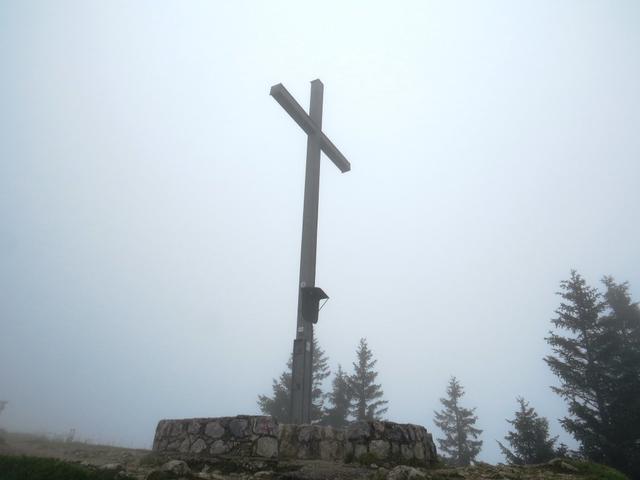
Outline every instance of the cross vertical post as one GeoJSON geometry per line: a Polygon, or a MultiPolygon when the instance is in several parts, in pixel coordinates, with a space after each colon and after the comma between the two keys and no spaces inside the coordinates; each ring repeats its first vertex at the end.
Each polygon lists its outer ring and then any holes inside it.
{"type": "MultiPolygon", "coordinates": [[[[294,352],[292,378],[292,416],[293,423],[310,423],[311,410],[313,347],[313,323],[304,320],[302,308],[304,300],[304,294],[302,288],[315,285],[317,240],[318,209],[319,203],[320,145],[317,131],[308,135],[306,163],[300,267],[296,339],[294,343],[294,352]]],[[[320,129],[322,118],[323,85],[318,79],[311,83],[311,91],[309,115],[320,129]]]]}
{"type": "Polygon", "coordinates": [[[296,331],[293,350],[291,396],[291,421],[295,424],[308,424],[311,420],[313,377],[313,325],[318,321],[319,301],[328,298],[322,290],[315,286],[319,192],[320,158],[322,150],[334,162],[342,172],[350,171],[350,164],[322,131],[323,92],[324,86],[320,80],[313,80],[311,84],[310,110],[308,115],[289,93],[282,84],[273,86],[270,93],[308,135],[305,177],[303,220],[296,331]]]}

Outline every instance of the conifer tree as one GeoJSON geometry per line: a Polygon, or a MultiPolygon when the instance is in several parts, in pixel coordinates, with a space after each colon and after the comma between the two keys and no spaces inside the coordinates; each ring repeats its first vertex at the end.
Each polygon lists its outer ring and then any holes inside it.
{"type": "MultiPolygon", "coordinates": [[[[5,444],[4,433],[5,433],[3,429],[0,428],[0,444],[1,446],[4,442],[5,444]]],[[[0,413],[2,413],[2,412],[8,403],[7,401],[1,400],[0,401],[0,413]]]]}
{"type": "Polygon", "coordinates": [[[348,384],[352,400],[351,412],[356,420],[378,420],[389,409],[385,406],[389,403],[381,398],[384,394],[380,384],[374,384],[378,374],[374,369],[377,361],[373,359],[373,354],[369,348],[365,338],[361,338],[356,354],[358,361],[353,363],[354,373],[348,377],[348,384]]]}
{"type": "Polygon", "coordinates": [[[435,412],[435,418],[434,422],[444,434],[444,438],[437,439],[446,462],[454,466],[468,466],[473,461],[480,451],[482,446],[482,440],[476,440],[483,431],[474,427],[478,417],[474,414],[475,408],[469,409],[461,406],[459,401],[464,394],[464,389],[453,375],[447,387],[447,398],[441,398],[440,401],[444,407],[440,412],[435,412]]]}
{"type": "Polygon", "coordinates": [[[320,346],[315,335],[313,339],[312,380],[312,402],[310,415],[312,422],[321,420],[324,413],[324,401],[327,395],[323,391],[323,385],[325,380],[331,373],[329,365],[329,360],[324,351],[320,346]]]}
{"type": "Polygon", "coordinates": [[[259,395],[257,402],[262,413],[266,415],[271,415],[281,423],[289,423],[291,420],[291,383],[292,379],[291,374],[291,360],[287,364],[288,368],[280,376],[278,380],[273,379],[272,388],[273,392],[271,397],[266,395],[259,395]]]}
{"type": "MultiPolygon", "coordinates": [[[[270,415],[274,417],[281,423],[287,423],[291,421],[291,408],[292,358],[290,357],[287,363],[287,369],[280,376],[278,380],[273,379],[272,392],[272,396],[263,395],[259,395],[257,403],[262,413],[266,415],[270,415]]],[[[322,418],[324,401],[326,394],[324,394],[322,388],[324,380],[330,375],[330,369],[328,365],[328,358],[320,346],[316,336],[313,340],[313,351],[312,370],[313,374],[312,395],[311,418],[312,422],[318,421],[322,418]]]]}
{"type": "Polygon", "coordinates": [[[506,420],[515,428],[504,437],[509,442],[511,449],[504,446],[501,442],[497,442],[508,463],[518,465],[541,463],[547,462],[556,456],[554,445],[558,437],[550,438],[548,420],[539,416],[533,407],[529,407],[529,402],[518,396],[519,410],[515,412],[514,420],[506,420]]]}
{"type": "Polygon", "coordinates": [[[606,288],[604,295],[606,310],[601,318],[603,358],[606,363],[607,373],[605,377],[609,407],[612,448],[608,449],[610,457],[608,460],[609,464],[627,473],[633,478],[640,478],[640,404],[640,310],[637,303],[632,302],[628,291],[629,287],[627,283],[618,284],[612,277],[604,277],[603,283],[606,288]]]}
{"type": "Polygon", "coordinates": [[[607,395],[606,367],[603,356],[604,351],[602,329],[598,319],[606,307],[600,294],[596,289],[587,285],[585,281],[576,271],[572,271],[569,280],[562,281],[560,295],[563,300],[556,312],[558,317],[552,320],[553,326],[566,331],[570,334],[564,337],[551,331],[546,340],[551,345],[554,355],[546,356],[545,361],[560,381],[560,387],[552,387],[553,391],[567,401],[570,415],[560,419],[562,426],[580,442],[583,454],[591,460],[606,463],[608,456],[608,448],[602,440],[610,436],[610,419],[607,395]]]}
{"type": "Polygon", "coordinates": [[[554,355],[544,358],[552,371],[559,377],[560,387],[552,387],[568,404],[569,415],[561,420],[562,426],[580,442],[580,453],[591,460],[612,466],[636,478],[640,478],[640,443],[637,438],[640,427],[640,311],[637,304],[631,301],[626,283],[618,284],[610,277],[605,277],[602,282],[606,288],[604,295],[588,285],[580,275],[572,270],[570,279],[562,282],[560,295],[563,300],[557,312],[558,317],[551,322],[567,336],[551,332],[546,341],[552,346],[554,355]]]}
{"type": "Polygon", "coordinates": [[[332,390],[327,396],[331,406],[326,408],[323,418],[323,423],[330,426],[341,428],[347,425],[350,411],[351,401],[351,396],[348,384],[348,378],[342,369],[338,364],[338,370],[335,374],[332,383],[332,390]]]}

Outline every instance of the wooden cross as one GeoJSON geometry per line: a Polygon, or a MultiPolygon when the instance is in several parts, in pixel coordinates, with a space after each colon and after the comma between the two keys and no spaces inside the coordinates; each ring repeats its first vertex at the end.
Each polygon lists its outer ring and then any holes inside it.
{"type": "Polygon", "coordinates": [[[271,87],[270,94],[286,111],[308,136],[307,146],[302,237],[296,337],[294,341],[293,354],[291,396],[291,421],[296,424],[308,424],[311,420],[311,409],[313,374],[312,368],[313,356],[313,325],[318,321],[319,301],[328,297],[321,289],[315,286],[320,160],[320,155],[322,151],[343,173],[350,170],[350,164],[342,154],[322,131],[323,83],[317,79],[311,82],[311,94],[309,115],[304,110],[281,83],[271,87]]]}

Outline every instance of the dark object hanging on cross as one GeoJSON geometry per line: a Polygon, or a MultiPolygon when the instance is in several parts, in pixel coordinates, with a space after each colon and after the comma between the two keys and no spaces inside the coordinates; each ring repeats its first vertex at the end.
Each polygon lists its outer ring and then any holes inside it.
{"type": "Polygon", "coordinates": [[[309,115],[304,110],[281,83],[271,87],[270,94],[286,111],[308,136],[307,145],[300,272],[296,335],[293,347],[291,398],[291,421],[295,424],[308,424],[311,420],[313,337],[313,325],[318,322],[319,301],[329,298],[322,289],[315,286],[320,160],[321,151],[344,173],[350,170],[350,163],[327,137],[322,131],[323,92],[324,87],[321,81],[317,79],[311,82],[311,91],[309,115]]]}

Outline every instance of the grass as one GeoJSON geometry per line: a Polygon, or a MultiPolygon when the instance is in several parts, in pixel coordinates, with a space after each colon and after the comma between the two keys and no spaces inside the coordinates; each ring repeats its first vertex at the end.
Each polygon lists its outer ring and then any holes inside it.
{"type": "Polygon", "coordinates": [[[362,453],[357,459],[361,466],[368,466],[372,464],[380,464],[381,462],[380,458],[376,455],[372,453],[362,453]]]}
{"type": "Polygon", "coordinates": [[[0,455],[0,480],[112,480],[116,478],[118,472],[94,470],[75,464],[70,463],[55,459],[47,458],[24,456],[12,456],[0,455]]]}
{"type": "Polygon", "coordinates": [[[353,452],[350,452],[345,455],[344,462],[348,464],[354,463],[356,462],[363,466],[368,466],[372,464],[380,466],[393,467],[393,466],[402,465],[418,468],[441,468],[445,466],[439,461],[434,465],[429,465],[423,460],[419,460],[415,458],[407,459],[403,458],[399,453],[395,454],[383,459],[373,453],[367,452],[356,457],[353,452]]]}
{"type": "Polygon", "coordinates": [[[627,476],[617,470],[600,464],[583,461],[569,460],[566,462],[576,467],[585,480],[630,480],[627,476]]]}
{"type": "Polygon", "coordinates": [[[140,458],[139,465],[149,467],[158,467],[167,462],[169,459],[166,455],[153,452],[151,452],[140,458]]]}

